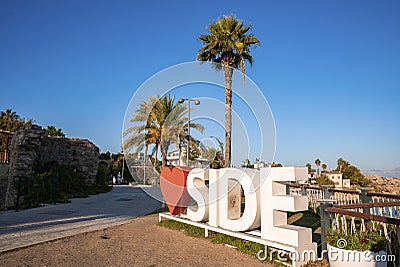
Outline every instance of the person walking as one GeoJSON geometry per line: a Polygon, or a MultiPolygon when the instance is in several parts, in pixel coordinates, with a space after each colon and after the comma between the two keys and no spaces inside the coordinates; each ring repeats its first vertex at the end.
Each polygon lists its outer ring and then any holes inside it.
{"type": "Polygon", "coordinates": [[[122,173],[118,172],[117,179],[117,183],[120,184],[121,184],[121,174],[122,173]]]}

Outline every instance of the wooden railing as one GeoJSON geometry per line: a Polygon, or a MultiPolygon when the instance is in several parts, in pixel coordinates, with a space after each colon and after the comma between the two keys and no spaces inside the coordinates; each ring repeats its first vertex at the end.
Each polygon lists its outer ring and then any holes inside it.
{"type": "Polygon", "coordinates": [[[364,213],[364,209],[380,208],[387,207],[400,207],[400,201],[394,201],[392,202],[368,203],[353,204],[347,205],[336,205],[333,207],[327,208],[327,211],[332,213],[346,215],[363,219],[380,222],[388,224],[400,225],[400,218],[396,218],[391,216],[396,216],[396,214],[382,214],[368,213],[364,213]],[[389,215],[390,217],[386,216],[389,215]]]}
{"type": "MultiPolygon", "coordinates": [[[[287,193],[293,195],[303,195],[308,197],[309,203],[309,208],[320,214],[321,218],[321,230],[322,250],[326,249],[326,242],[325,237],[334,220],[337,225],[341,224],[343,228],[351,233],[358,231],[365,231],[365,221],[370,221],[374,228],[379,226],[382,230],[382,234],[387,240],[389,253],[393,255],[400,255],[400,195],[389,194],[385,193],[369,192],[369,188],[361,188],[358,190],[347,190],[331,188],[329,186],[315,187],[305,185],[299,186],[300,185],[287,184],[287,193]],[[360,228],[357,231],[356,224],[360,228]]],[[[399,266],[399,256],[397,256],[396,262],[390,263],[395,266],[399,266]]]]}
{"type": "MultiPolygon", "coordinates": [[[[389,194],[385,193],[369,192],[369,188],[360,188],[359,190],[337,189],[329,186],[325,186],[319,187],[320,186],[299,185],[287,184],[287,193],[290,195],[303,195],[308,197],[309,203],[309,208],[316,212],[319,205],[318,200],[323,199],[327,199],[334,200],[336,205],[342,205],[362,203],[367,203],[388,202],[400,200],[400,195],[389,194]]],[[[375,208],[370,208],[370,214],[377,214],[377,212],[381,212],[382,208],[381,209],[375,208]]]]}

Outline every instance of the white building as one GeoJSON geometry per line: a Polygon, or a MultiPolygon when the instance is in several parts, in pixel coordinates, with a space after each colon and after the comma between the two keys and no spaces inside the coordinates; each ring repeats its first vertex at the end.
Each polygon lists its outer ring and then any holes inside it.
{"type": "MultiPolygon", "coordinates": [[[[167,163],[168,165],[177,166],[186,166],[186,157],[185,159],[186,154],[186,150],[182,150],[180,154],[178,149],[173,151],[169,152],[167,156],[167,163]]],[[[190,167],[207,168],[210,164],[209,160],[201,157],[189,162],[190,167]]]]}
{"type": "Polygon", "coordinates": [[[270,163],[265,163],[267,162],[262,161],[258,158],[257,157],[253,165],[254,167],[254,169],[258,169],[268,167],[272,166],[271,165],[270,163]]]}
{"type": "Polygon", "coordinates": [[[351,187],[350,180],[351,179],[342,179],[343,183],[343,188],[350,188],[351,187]]]}
{"type": "Polygon", "coordinates": [[[179,155],[179,150],[175,150],[173,151],[168,153],[167,158],[167,163],[168,165],[179,166],[184,166],[185,164],[185,162],[183,162],[183,156],[181,155],[179,155]]]}
{"type": "Polygon", "coordinates": [[[335,183],[335,187],[340,188],[350,188],[350,179],[343,179],[343,175],[341,172],[335,171],[331,171],[329,172],[324,172],[323,174],[327,176],[329,180],[330,180],[335,183]]]}

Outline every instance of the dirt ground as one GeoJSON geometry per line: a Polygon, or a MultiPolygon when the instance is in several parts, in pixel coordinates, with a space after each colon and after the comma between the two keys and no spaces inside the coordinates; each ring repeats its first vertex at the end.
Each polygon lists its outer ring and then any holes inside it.
{"type": "Polygon", "coordinates": [[[190,237],[180,231],[157,226],[158,215],[151,215],[135,219],[127,224],[109,228],[104,230],[86,233],[21,249],[0,254],[0,266],[265,266],[273,266],[265,262],[261,263],[253,256],[244,254],[234,249],[221,244],[215,244],[206,239],[190,237]]]}

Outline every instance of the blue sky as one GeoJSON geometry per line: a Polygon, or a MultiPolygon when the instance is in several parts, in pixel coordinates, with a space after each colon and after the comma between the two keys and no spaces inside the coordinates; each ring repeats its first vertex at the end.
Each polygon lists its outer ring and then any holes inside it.
{"type": "Polygon", "coordinates": [[[400,1],[341,0],[337,1],[250,1],[243,2],[205,1],[155,1],[19,1],[2,0],[0,4],[0,110],[11,108],[24,117],[34,119],[39,126],[54,125],[63,129],[67,135],[90,139],[103,150],[118,151],[121,143],[120,137],[125,110],[136,89],[153,74],[171,65],[194,60],[201,43],[195,39],[206,31],[206,25],[222,15],[234,13],[239,18],[252,23],[254,33],[263,44],[253,52],[255,62],[253,68],[247,67],[247,73],[262,90],[274,115],[276,127],[276,161],[288,165],[301,165],[319,158],[333,168],[338,157],[342,157],[363,169],[393,169],[400,166],[400,110],[398,106],[400,96],[400,1]]]}

